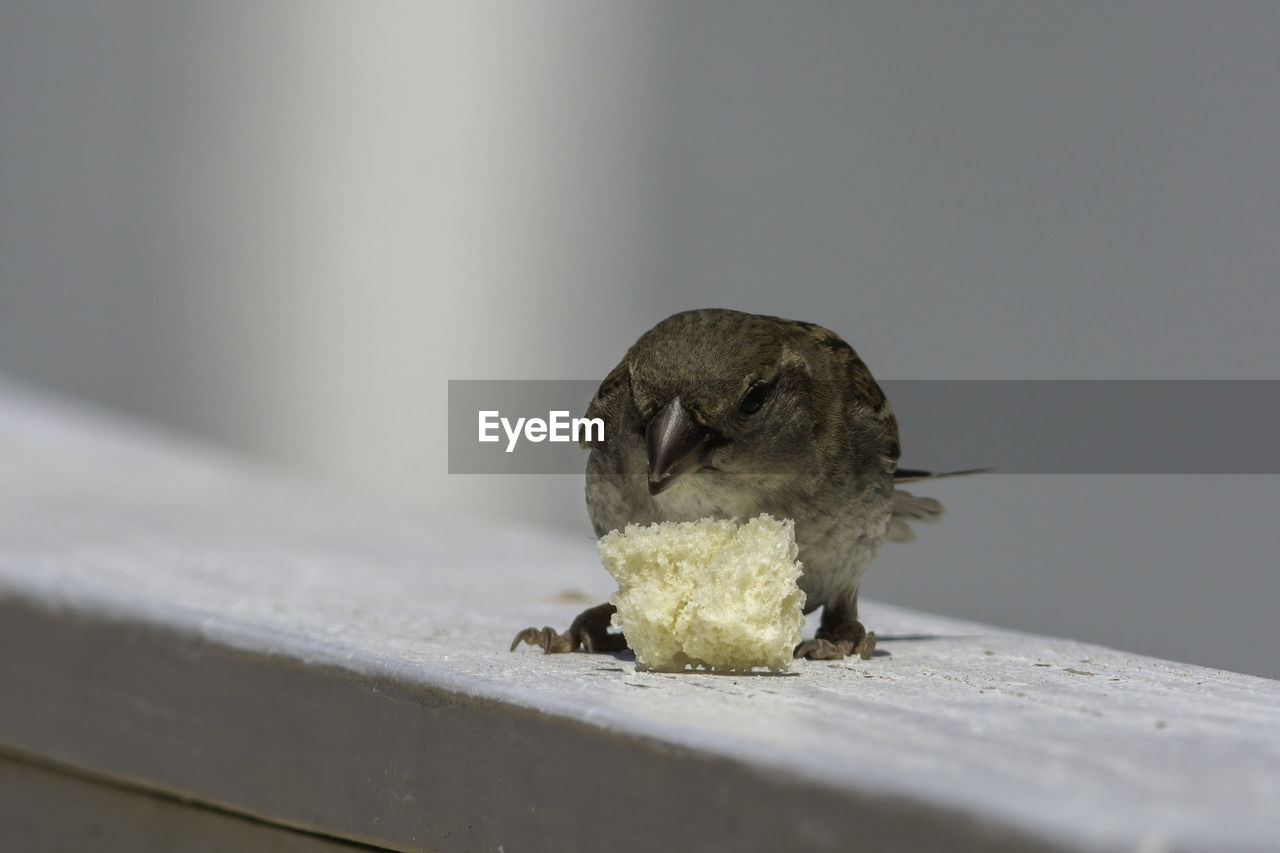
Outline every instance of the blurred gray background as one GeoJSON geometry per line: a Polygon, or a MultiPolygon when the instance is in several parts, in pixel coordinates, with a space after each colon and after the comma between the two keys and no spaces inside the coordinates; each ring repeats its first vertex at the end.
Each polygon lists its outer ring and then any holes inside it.
{"type": "MultiPolygon", "coordinates": [[[[448,476],[444,446],[446,379],[601,377],[641,332],[674,310],[715,305],[816,320],[846,335],[881,379],[1280,379],[1280,5],[1271,3],[761,2],[215,2],[0,0],[0,373],[142,418],[353,489],[568,528],[589,537],[578,477],[448,476]]],[[[1280,477],[1028,476],[978,477],[929,487],[950,506],[945,521],[911,545],[887,547],[863,587],[868,597],[1205,664],[1277,676],[1280,477]]],[[[903,424],[906,457],[926,412],[903,424]]]]}

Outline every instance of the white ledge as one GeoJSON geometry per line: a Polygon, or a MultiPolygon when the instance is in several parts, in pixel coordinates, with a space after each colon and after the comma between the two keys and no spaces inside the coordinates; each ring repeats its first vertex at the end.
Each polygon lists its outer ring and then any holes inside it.
{"type": "Polygon", "coordinates": [[[487,519],[434,517],[281,483],[220,457],[0,384],[0,751],[112,785],[152,791],[278,825],[394,849],[832,850],[872,846],[971,849],[1223,850],[1273,848],[1280,833],[1280,683],[868,603],[863,614],[886,652],[867,662],[802,662],[786,677],[641,673],[625,658],[506,651],[514,631],[531,624],[565,626],[584,605],[606,599],[611,588],[588,536],[514,528],[487,519]]]}

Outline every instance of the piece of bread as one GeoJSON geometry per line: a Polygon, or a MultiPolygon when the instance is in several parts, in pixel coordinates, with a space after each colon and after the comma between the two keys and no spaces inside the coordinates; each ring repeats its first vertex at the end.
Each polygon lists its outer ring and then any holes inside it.
{"type": "Polygon", "coordinates": [[[628,526],[624,532],[614,531],[601,538],[598,547],[605,567],[620,585],[610,601],[618,608],[612,623],[623,631],[640,669],[673,671],[689,667],[725,671],[745,671],[762,666],[775,671],[789,669],[794,647],[802,640],[804,594],[796,583],[801,574],[792,520],[761,515],[746,522],[705,519],[695,522],[671,522],[628,526]]]}

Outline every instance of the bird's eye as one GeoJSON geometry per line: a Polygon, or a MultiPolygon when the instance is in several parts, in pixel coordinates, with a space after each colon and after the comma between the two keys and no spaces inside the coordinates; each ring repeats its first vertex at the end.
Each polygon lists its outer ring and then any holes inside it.
{"type": "Polygon", "coordinates": [[[748,390],[742,399],[739,406],[739,412],[744,415],[754,414],[759,411],[768,397],[771,390],[771,384],[764,382],[755,382],[748,390]]]}

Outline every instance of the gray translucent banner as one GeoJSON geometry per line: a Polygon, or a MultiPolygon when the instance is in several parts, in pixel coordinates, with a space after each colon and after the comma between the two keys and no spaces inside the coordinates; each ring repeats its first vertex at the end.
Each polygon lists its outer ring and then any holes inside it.
{"type": "MultiPolygon", "coordinates": [[[[990,467],[1003,474],[1280,474],[1280,380],[888,380],[881,383],[897,414],[903,445],[902,467],[939,471],[990,467]]],[[[574,419],[583,417],[598,380],[450,380],[449,385],[449,470],[451,474],[581,474],[588,454],[573,439],[574,419]],[[481,442],[482,420],[489,440],[481,442]]]]}

